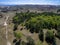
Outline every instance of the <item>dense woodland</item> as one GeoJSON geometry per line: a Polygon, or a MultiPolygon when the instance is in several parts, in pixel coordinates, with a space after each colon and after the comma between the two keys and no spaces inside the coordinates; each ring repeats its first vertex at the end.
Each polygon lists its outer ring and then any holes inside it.
{"type": "MultiPolygon", "coordinates": [[[[54,41],[55,43],[55,37],[59,38],[60,40],[60,14],[55,13],[51,12],[45,12],[41,13],[33,12],[26,11],[28,12],[15,13],[17,14],[13,17],[14,29],[13,28],[14,31],[17,30],[18,25],[23,24],[25,27],[26,25],[27,31],[28,29],[31,33],[35,33],[34,32],[39,34],[39,38],[43,43],[44,39],[44,31],[43,33],[44,30],[42,29],[48,29],[46,35],[45,33],[46,37],[45,38],[46,42],[53,44],[54,41]],[[56,34],[52,29],[54,29],[58,32],[56,34]]],[[[33,39],[28,38],[30,39],[26,45],[35,45],[33,39]]],[[[20,38],[22,36],[20,34],[14,33],[16,37],[20,38]],[[20,36],[19,37],[19,35],[20,35],[20,36]]]]}

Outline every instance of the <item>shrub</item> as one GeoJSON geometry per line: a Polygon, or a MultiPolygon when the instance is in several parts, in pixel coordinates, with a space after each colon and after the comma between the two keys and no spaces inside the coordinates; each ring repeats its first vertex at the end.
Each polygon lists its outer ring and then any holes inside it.
{"type": "Polygon", "coordinates": [[[23,36],[21,32],[14,32],[14,34],[17,39],[21,39],[22,35],[23,36]]]}
{"type": "Polygon", "coordinates": [[[48,30],[46,34],[46,41],[49,43],[53,43],[54,39],[54,34],[52,30],[48,30]]]}

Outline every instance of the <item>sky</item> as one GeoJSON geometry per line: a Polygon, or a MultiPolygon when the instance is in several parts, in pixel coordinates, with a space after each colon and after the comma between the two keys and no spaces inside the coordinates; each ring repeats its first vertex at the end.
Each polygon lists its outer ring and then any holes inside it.
{"type": "Polygon", "coordinates": [[[60,0],[0,0],[0,5],[19,5],[23,4],[21,5],[27,4],[31,4],[36,5],[34,4],[43,5],[60,5],[60,0]]]}

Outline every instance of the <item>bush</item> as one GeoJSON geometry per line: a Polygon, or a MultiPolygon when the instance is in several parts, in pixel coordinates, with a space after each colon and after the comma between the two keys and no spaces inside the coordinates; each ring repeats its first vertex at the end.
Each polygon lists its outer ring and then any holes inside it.
{"type": "Polygon", "coordinates": [[[14,34],[17,39],[21,39],[22,35],[23,36],[21,32],[14,32],[14,34]]]}
{"type": "Polygon", "coordinates": [[[54,39],[54,34],[52,30],[48,30],[46,34],[46,41],[49,43],[53,43],[54,39]]]}

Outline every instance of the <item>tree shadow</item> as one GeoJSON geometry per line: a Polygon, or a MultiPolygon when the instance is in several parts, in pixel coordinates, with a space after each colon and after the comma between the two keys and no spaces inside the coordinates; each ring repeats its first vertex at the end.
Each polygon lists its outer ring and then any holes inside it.
{"type": "Polygon", "coordinates": [[[17,41],[17,39],[15,39],[14,38],[13,43],[16,43],[17,41]]]}
{"type": "Polygon", "coordinates": [[[21,41],[22,40],[18,40],[18,42],[16,38],[15,40],[14,38],[13,43],[15,43],[15,45],[20,45],[21,41]]]}
{"type": "Polygon", "coordinates": [[[21,40],[20,40],[16,42],[15,45],[20,45],[21,40]]]}
{"type": "Polygon", "coordinates": [[[52,40],[48,41],[50,40],[46,40],[46,42],[50,45],[56,45],[56,39],[52,40]]]}

